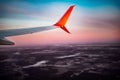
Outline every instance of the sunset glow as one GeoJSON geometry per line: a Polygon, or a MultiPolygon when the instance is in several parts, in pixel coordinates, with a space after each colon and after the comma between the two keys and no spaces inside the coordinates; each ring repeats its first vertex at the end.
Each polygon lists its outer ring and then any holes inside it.
{"type": "MultiPolygon", "coordinates": [[[[17,36],[7,37],[8,39],[14,41],[16,44],[16,46],[23,45],[36,45],[47,44],[51,44],[56,43],[54,44],[69,43],[84,43],[103,42],[114,42],[119,40],[120,39],[119,32],[120,27],[119,29],[120,24],[119,21],[120,21],[119,16],[120,11],[119,10],[119,6],[114,3],[112,3],[112,0],[109,2],[104,1],[101,3],[98,1],[93,1],[92,5],[88,0],[85,0],[80,2],[79,0],[77,1],[61,0],[55,1],[53,0],[49,1],[44,1],[42,2],[38,1],[32,2],[34,1],[27,1],[13,0],[13,2],[8,0],[7,2],[2,1],[0,7],[1,5],[0,11],[1,9],[0,24],[0,28],[1,30],[5,29],[24,28],[36,27],[43,26],[54,25],[62,16],[68,8],[69,6],[74,4],[75,5],[75,9],[73,10],[69,19],[66,24],[66,28],[72,33],[70,34],[69,34],[65,32],[60,28],[55,29],[31,34],[21,35],[17,36]]],[[[64,24],[65,23],[61,22],[59,23],[63,23],[64,24]]]]}

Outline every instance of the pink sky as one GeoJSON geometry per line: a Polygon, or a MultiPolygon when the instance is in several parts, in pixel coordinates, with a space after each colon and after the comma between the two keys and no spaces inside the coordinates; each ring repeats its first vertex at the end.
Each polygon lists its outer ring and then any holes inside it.
{"type": "MultiPolygon", "coordinates": [[[[81,43],[90,42],[100,42],[109,41],[118,40],[119,38],[118,32],[115,30],[110,30],[100,31],[86,30],[79,32],[76,31],[75,33],[73,30],[73,33],[69,34],[61,30],[57,29],[56,30],[52,30],[43,32],[39,32],[37,33],[24,35],[16,36],[9,38],[12,39],[14,42],[15,40],[16,45],[36,45],[47,44],[56,43],[54,44],[61,43],[75,43],[77,42],[83,44],[81,43]]],[[[72,30],[71,31],[72,33],[72,30]]]]}
{"type": "MultiPolygon", "coordinates": [[[[119,24],[117,16],[118,18],[118,13],[116,8],[110,6],[104,7],[100,7],[93,9],[89,9],[78,6],[76,6],[71,15],[66,25],[67,29],[72,33],[70,34],[69,34],[65,32],[58,28],[58,29],[40,32],[32,34],[21,35],[17,36],[9,37],[7,38],[15,42],[17,46],[22,45],[38,45],[42,44],[61,43],[75,43],[77,42],[83,44],[81,43],[89,42],[93,43],[94,42],[103,42],[116,41],[120,39],[119,34],[119,24]]],[[[15,13],[17,18],[10,18],[0,19],[2,20],[0,26],[1,27],[0,29],[5,29],[10,28],[8,29],[17,28],[26,28],[40,26],[45,26],[55,24],[55,22],[59,20],[60,18],[68,8],[71,5],[67,4],[67,5],[61,3],[57,4],[55,3],[53,4],[41,6],[40,5],[36,7],[33,6],[35,9],[39,7],[40,7],[40,9],[44,7],[48,9],[43,9],[39,11],[34,12],[34,10],[30,10],[30,8],[26,10],[27,9],[23,9],[10,6],[6,7],[5,11],[6,10],[15,13]]],[[[31,3],[30,6],[32,6],[31,3]]],[[[9,15],[12,16],[14,15],[9,15]]]]}

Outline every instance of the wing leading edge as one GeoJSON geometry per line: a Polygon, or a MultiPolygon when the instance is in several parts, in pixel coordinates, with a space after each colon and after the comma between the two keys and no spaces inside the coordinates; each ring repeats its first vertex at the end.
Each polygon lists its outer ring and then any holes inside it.
{"type": "Polygon", "coordinates": [[[46,26],[42,27],[28,28],[17,29],[5,30],[0,30],[0,37],[4,37],[13,36],[20,35],[33,33],[47,30],[55,29],[57,27],[51,26],[46,26]]]}

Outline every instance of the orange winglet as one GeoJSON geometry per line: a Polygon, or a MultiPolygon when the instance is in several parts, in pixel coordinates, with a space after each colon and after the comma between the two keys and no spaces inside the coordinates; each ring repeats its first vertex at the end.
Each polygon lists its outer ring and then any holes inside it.
{"type": "Polygon", "coordinates": [[[73,9],[75,5],[70,6],[69,8],[61,18],[55,25],[54,23],[54,26],[58,26],[59,27],[68,33],[70,33],[65,26],[66,23],[73,9]]]}
{"type": "Polygon", "coordinates": [[[65,26],[63,27],[59,27],[68,33],[70,33],[65,26]]]}

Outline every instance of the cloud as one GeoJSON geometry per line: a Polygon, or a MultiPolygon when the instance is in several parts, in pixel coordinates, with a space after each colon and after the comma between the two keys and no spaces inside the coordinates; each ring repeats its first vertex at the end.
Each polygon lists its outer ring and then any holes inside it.
{"type": "Polygon", "coordinates": [[[41,60],[43,61],[40,61],[32,65],[23,66],[23,68],[24,68],[37,67],[46,66],[46,63],[49,61],[45,60],[41,60]]]}
{"type": "Polygon", "coordinates": [[[72,58],[80,55],[80,53],[76,53],[72,55],[68,55],[56,57],[58,59],[63,59],[68,58],[72,58]]]}

